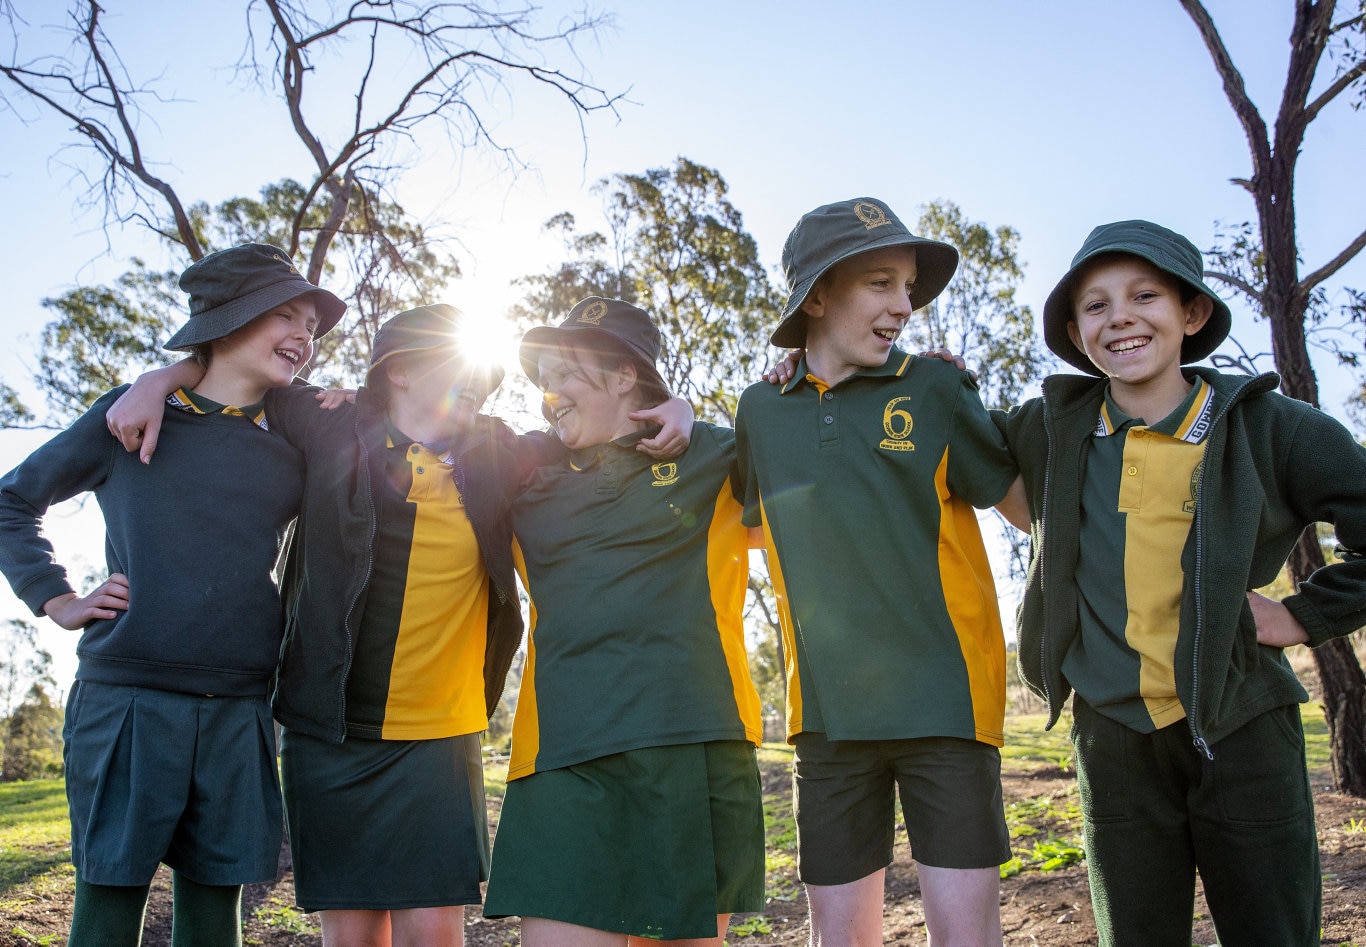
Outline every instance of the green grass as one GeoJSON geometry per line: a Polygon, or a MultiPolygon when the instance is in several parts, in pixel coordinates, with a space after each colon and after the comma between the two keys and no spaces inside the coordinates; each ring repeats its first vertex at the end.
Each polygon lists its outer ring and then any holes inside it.
{"type": "Polygon", "coordinates": [[[74,874],[70,861],[68,814],[63,780],[36,780],[0,783],[0,915],[22,902],[14,901],[16,889],[23,889],[25,899],[73,882],[74,874]]]}

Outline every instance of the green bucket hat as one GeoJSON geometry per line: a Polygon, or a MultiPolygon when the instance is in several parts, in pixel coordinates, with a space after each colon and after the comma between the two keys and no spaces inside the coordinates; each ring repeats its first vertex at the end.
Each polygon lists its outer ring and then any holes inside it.
{"type": "Polygon", "coordinates": [[[770,337],[771,344],[789,348],[803,348],[806,339],[807,317],[800,307],[815,283],[835,264],[861,253],[899,245],[913,246],[916,250],[917,277],[911,300],[914,309],[923,308],[941,293],[954,274],[958,261],[958,251],[951,245],[912,234],[886,205],[871,198],[858,198],[822,206],[804,215],[788,236],[782,255],[783,269],[790,291],[782,312],[782,320],[770,337]]]}
{"type": "Polygon", "coordinates": [[[495,363],[471,364],[464,360],[460,344],[460,327],[469,317],[451,305],[438,303],[426,305],[398,313],[384,323],[374,336],[371,360],[364,384],[373,389],[376,372],[384,362],[400,354],[445,351],[456,367],[454,371],[465,371],[485,388],[483,396],[491,394],[503,380],[504,369],[495,363]]]}
{"type": "Polygon", "coordinates": [[[334,327],[346,309],[346,304],[333,294],[311,283],[299,273],[284,250],[266,244],[245,244],[209,254],[189,266],[181,275],[178,286],[189,294],[190,319],[163,346],[169,350],[185,350],[226,336],[279,305],[306,294],[314,294],[318,318],[314,338],[320,338],[334,327]]]}
{"type": "Polygon", "coordinates": [[[1213,300],[1213,310],[1209,320],[1198,332],[1184,339],[1181,349],[1181,364],[1187,364],[1207,358],[1226,339],[1231,327],[1231,314],[1227,305],[1203,280],[1203,257],[1197,247],[1182,235],[1147,220],[1126,220],[1098,226],[1092,231],[1072,261],[1070,268],[1047,297],[1044,309],[1044,335],[1049,349],[1069,364],[1089,374],[1099,376],[1103,374],[1070,339],[1066,326],[1072,319],[1072,299],[1076,277],[1088,262],[1103,254],[1122,253],[1138,257],[1213,300]]]}
{"type": "Polygon", "coordinates": [[[539,357],[544,350],[576,336],[591,347],[593,338],[613,339],[622,344],[642,362],[642,366],[651,372],[661,388],[668,390],[655,368],[662,346],[661,334],[646,311],[621,300],[590,296],[576,303],[558,326],[537,326],[528,331],[523,338],[519,352],[521,365],[528,378],[539,387],[539,357]]]}

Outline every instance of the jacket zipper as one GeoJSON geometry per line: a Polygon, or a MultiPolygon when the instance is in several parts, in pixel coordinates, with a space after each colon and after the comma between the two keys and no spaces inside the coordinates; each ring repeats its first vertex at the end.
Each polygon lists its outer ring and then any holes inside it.
{"type": "Polygon", "coordinates": [[[345,659],[340,686],[338,723],[343,741],[346,735],[346,686],[354,657],[354,637],[352,631],[352,620],[362,592],[368,587],[373,569],[373,552],[377,526],[377,518],[369,467],[370,454],[361,431],[361,419],[358,412],[356,420],[356,434],[360,455],[360,471],[363,481],[361,485],[366,501],[368,513],[368,535],[364,570],[345,613],[343,628],[346,640],[345,659]]]}

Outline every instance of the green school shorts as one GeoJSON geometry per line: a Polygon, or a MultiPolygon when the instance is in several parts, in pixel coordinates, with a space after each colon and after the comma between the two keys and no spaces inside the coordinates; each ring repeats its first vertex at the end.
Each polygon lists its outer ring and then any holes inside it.
{"type": "Polygon", "coordinates": [[[480,903],[480,882],[487,878],[489,844],[479,736],[474,734],[427,740],[373,740],[351,737],[337,745],[286,728],[281,737],[282,777],[298,907],[308,912],[333,909],[394,910],[480,903]]]}
{"type": "Polygon", "coordinates": [[[741,740],[642,748],[528,776],[509,783],[495,840],[493,868],[484,906],[485,917],[529,916],[654,939],[714,938],[717,914],[762,911],[765,862],[762,802],[754,746],[741,740]]]}
{"type": "Polygon", "coordinates": [[[96,885],[141,886],[150,883],[160,861],[199,884],[225,886],[271,881],[276,878],[283,830],[274,727],[266,697],[213,697],[77,680],[69,695],[63,733],[66,786],[72,832],[72,860],[80,880],[96,885]]]}
{"type": "Polygon", "coordinates": [[[794,797],[798,835],[798,875],[805,884],[834,885],[854,882],[892,863],[895,822],[895,796],[898,791],[914,860],[922,864],[941,868],[972,869],[998,866],[1010,859],[1009,836],[1005,822],[1000,780],[1000,751],[994,746],[961,738],[933,737],[898,740],[862,740],[828,741],[822,733],[801,733],[795,738],[794,797]]]}

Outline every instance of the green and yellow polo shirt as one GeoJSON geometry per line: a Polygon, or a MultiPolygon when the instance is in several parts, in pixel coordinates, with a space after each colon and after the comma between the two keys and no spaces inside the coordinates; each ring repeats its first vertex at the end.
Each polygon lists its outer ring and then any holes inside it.
{"type": "Polygon", "coordinates": [[[722,740],[762,741],[759,701],[750,677],[741,619],[748,580],[748,547],[733,483],[734,433],[699,421],[687,451],[674,461],[658,463],[633,448],[646,431],[572,454],[567,463],[538,468],[514,505],[515,559],[531,604],[531,623],[514,724],[509,779],[644,747],[722,740]]]}
{"type": "Polygon", "coordinates": [[[969,376],[937,358],[916,358],[896,348],[882,367],[861,370],[830,388],[809,373],[804,360],[787,386],[758,383],[742,394],[737,421],[737,451],[745,492],[745,523],[764,526],[770,574],[778,597],[788,688],[788,735],[822,731],[831,739],[895,739],[948,735],[1001,746],[1003,739],[1005,653],[994,582],[974,511],[1001,501],[1017,471],[969,376]]]}
{"type": "Polygon", "coordinates": [[[1148,733],[1184,719],[1186,711],[1177,696],[1174,662],[1185,576],[1180,562],[1198,501],[1198,484],[1206,440],[1218,401],[1213,387],[1198,376],[1189,394],[1174,412],[1153,426],[1124,414],[1112,401],[1108,388],[1087,452],[1081,502],[1080,551],[1076,573],[1080,634],[1076,636],[1063,662],[1063,673],[1076,691],[1099,712],[1135,730],[1148,733]]]}
{"type": "Polygon", "coordinates": [[[453,455],[446,445],[428,446],[411,440],[390,426],[385,459],[386,483],[382,489],[371,576],[346,688],[347,734],[360,737],[406,740],[441,738],[483,731],[487,726],[483,678],[490,582],[453,473],[453,455]]]}

